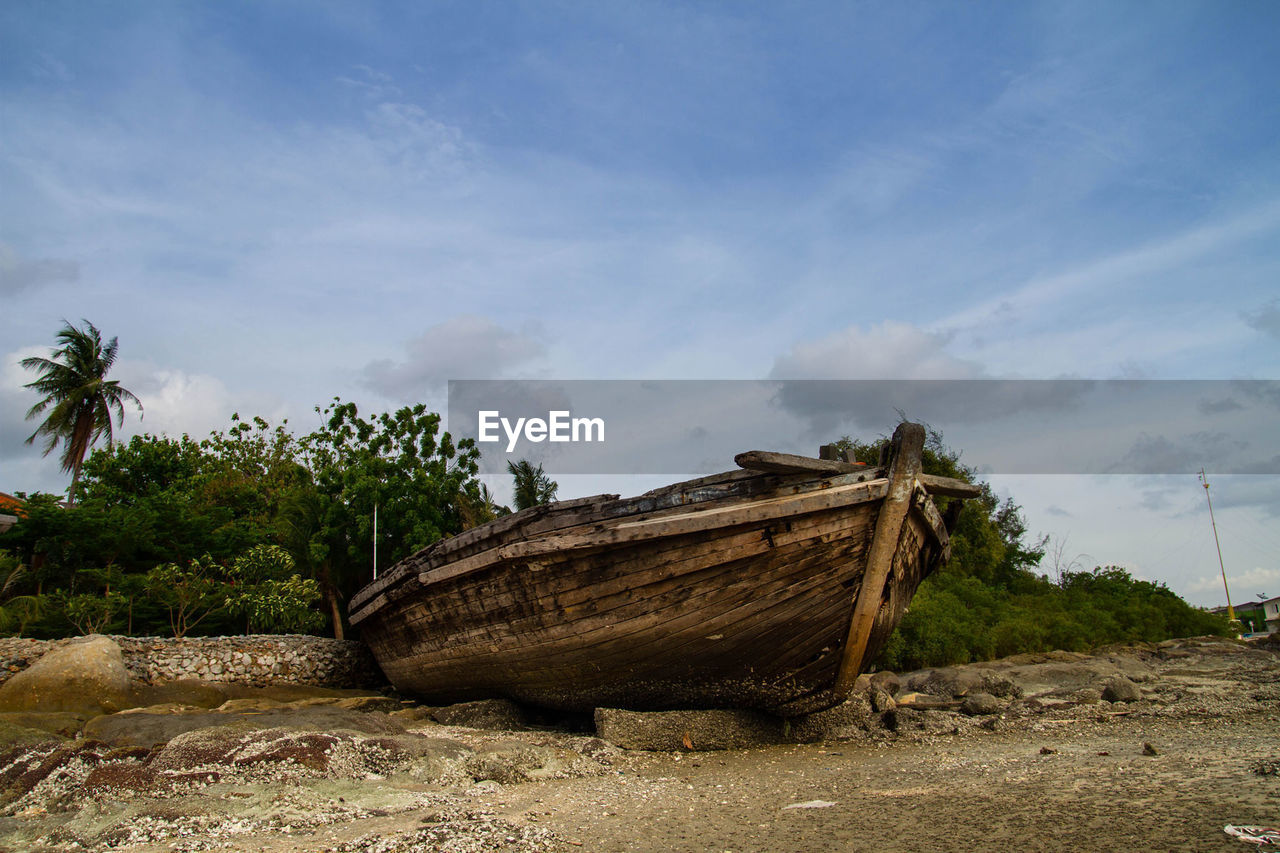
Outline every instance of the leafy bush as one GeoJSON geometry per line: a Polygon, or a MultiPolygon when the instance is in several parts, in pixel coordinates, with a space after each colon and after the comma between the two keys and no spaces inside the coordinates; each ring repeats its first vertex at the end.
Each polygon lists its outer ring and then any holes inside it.
{"type": "Polygon", "coordinates": [[[1084,572],[1064,573],[1060,585],[1028,572],[1016,592],[1004,587],[988,586],[976,578],[947,569],[922,584],[907,613],[879,658],[879,666],[900,671],[965,663],[1028,652],[1081,651],[1116,642],[1156,642],[1175,637],[1215,634],[1230,635],[1226,619],[1192,607],[1161,584],[1135,579],[1121,567],[1107,566],[1084,572]]]}

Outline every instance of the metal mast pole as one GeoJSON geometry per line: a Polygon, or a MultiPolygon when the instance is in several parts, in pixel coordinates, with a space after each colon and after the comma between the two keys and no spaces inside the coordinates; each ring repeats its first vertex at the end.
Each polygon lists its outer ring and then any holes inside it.
{"type": "Polygon", "coordinates": [[[378,524],[378,504],[375,502],[373,517],[373,579],[377,580],[377,556],[378,524]]]}
{"type": "Polygon", "coordinates": [[[1235,621],[1235,616],[1230,597],[1220,545],[1209,492],[1209,484],[1204,470],[1202,467],[1199,476],[1205,490],[1206,499],[1208,504],[1218,557],[1227,600],[1227,606],[1229,619],[1235,621]]]}

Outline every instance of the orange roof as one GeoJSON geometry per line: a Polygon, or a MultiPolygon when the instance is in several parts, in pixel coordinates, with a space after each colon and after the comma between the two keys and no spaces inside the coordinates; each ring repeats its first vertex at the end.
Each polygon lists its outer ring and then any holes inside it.
{"type": "Polygon", "coordinates": [[[6,493],[0,493],[0,514],[11,514],[25,517],[24,502],[17,498],[6,493]]]}

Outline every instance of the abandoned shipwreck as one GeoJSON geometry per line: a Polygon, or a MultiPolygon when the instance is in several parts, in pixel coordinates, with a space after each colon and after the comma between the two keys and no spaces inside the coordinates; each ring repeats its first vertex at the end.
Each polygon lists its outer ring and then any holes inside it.
{"type": "Polygon", "coordinates": [[[829,708],[845,699],[857,675],[880,651],[922,580],[944,563],[962,499],[980,494],[972,484],[921,473],[924,427],[901,423],[878,467],[758,451],[736,456],[739,470],[682,482],[629,499],[602,495],[529,508],[437,543],[402,561],[352,598],[351,613],[387,676],[400,691],[440,704],[495,696],[560,710],[746,707],[788,716],[829,708]],[[941,512],[934,498],[949,499],[941,512]]]}

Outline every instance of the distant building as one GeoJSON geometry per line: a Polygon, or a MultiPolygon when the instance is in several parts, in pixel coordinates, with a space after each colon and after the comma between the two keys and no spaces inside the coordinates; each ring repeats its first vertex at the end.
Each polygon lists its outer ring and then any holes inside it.
{"type": "Polygon", "coordinates": [[[1265,629],[1267,633],[1273,633],[1280,629],[1280,597],[1274,597],[1261,602],[1266,627],[1265,629]]]}
{"type": "MultiPolygon", "coordinates": [[[[1280,596],[1262,601],[1248,601],[1233,608],[1236,619],[1241,622],[1246,633],[1259,634],[1265,634],[1274,633],[1280,629],[1280,596]]],[[[1227,615],[1227,606],[1211,608],[1210,612],[1222,615],[1227,615]]]]}
{"type": "Polygon", "coordinates": [[[0,533],[7,531],[24,515],[22,501],[15,497],[6,493],[0,493],[0,533]]]}

